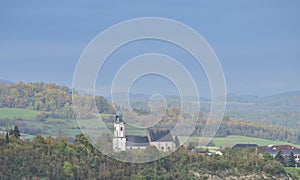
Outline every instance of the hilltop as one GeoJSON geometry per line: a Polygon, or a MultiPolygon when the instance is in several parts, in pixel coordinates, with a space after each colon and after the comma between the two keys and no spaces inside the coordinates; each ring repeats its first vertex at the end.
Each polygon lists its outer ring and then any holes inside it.
{"type": "MultiPolygon", "coordinates": [[[[5,131],[16,123],[18,123],[23,134],[34,135],[38,134],[49,135],[61,135],[74,136],[75,134],[80,132],[75,117],[72,106],[72,91],[66,86],[60,86],[53,83],[27,83],[19,82],[17,83],[0,83],[0,130],[5,131]]],[[[99,113],[106,114],[114,114],[114,110],[111,104],[104,98],[100,96],[95,97],[95,98],[99,113]]]]}
{"type": "MultiPolygon", "coordinates": [[[[18,108],[49,112],[55,115],[65,118],[73,118],[72,105],[72,93],[71,89],[66,86],[60,86],[53,83],[27,83],[20,82],[16,83],[0,83],[0,108],[18,108]]],[[[113,113],[114,110],[110,103],[104,98],[98,95],[95,99],[97,104],[99,113],[113,113]]]]}

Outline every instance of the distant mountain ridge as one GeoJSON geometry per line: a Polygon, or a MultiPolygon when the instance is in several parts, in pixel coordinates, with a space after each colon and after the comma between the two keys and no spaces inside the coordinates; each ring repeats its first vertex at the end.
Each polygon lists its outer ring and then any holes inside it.
{"type": "Polygon", "coordinates": [[[0,83],[4,83],[11,84],[15,82],[13,82],[8,80],[2,79],[0,79],[0,83]]]}
{"type": "MultiPolygon", "coordinates": [[[[277,111],[300,112],[300,91],[292,91],[288,92],[282,93],[266,96],[261,97],[253,95],[236,95],[230,92],[227,96],[227,103],[226,108],[227,112],[231,113],[232,112],[245,113],[279,112],[277,111]]],[[[150,99],[151,95],[145,94],[138,94],[130,93],[129,96],[130,101],[136,102],[137,101],[141,101],[145,102],[150,99]]],[[[200,102],[202,108],[210,109],[210,102],[211,104],[210,98],[200,97],[200,102]]],[[[118,93],[120,94],[116,94],[114,98],[120,101],[126,101],[127,94],[123,93],[118,93]]],[[[164,96],[165,99],[171,101],[179,101],[181,97],[173,95],[164,96]]],[[[193,98],[185,97],[184,100],[192,100],[190,101],[196,100],[193,98]]],[[[108,97],[108,98],[111,103],[111,97],[108,97]]]]}
{"type": "MultiPolygon", "coordinates": [[[[281,98],[300,97],[300,90],[298,91],[288,91],[286,92],[269,95],[263,96],[260,97],[260,96],[248,94],[242,95],[237,95],[234,93],[228,93],[227,96],[227,101],[240,102],[255,102],[260,101],[264,99],[281,98]]],[[[152,95],[153,94],[134,93],[129,93],[129,98],[132,100],[141,101],[148,100],[152,95]]],[[[167,96],[163,96],[167,99],[175,99],[180,97],[177,95],[165,95],[167,96]]],[[[116,97],[121,96],[123,97],[127,96],[128,93],[115,93],[116,97]]],[[[200,97],[200,101],[210,101],[210,98],[208,97],[200,97]]],[[[111,96],[110,96],[106,98],[110,100],[111,98],[111,96]]],[[[187,97],[185,98],[189,98],[193,99],[192,97],[187,97]]]]}
{"type": "MultiPolygon", "coordinates": [[[[300,124],[300,91],[292,91],[288,92],[282,93],[262,97],[251,95],[236,95],[232,93],[228,94],[227,99],[226,106],[226,110],[225,114],[229,115],[231,119],[236,119],[275,125],[292,128],[297,128],[300,124]]],[[[131,102],[135,102],[140,101],[145,103],[133,103],[134,108],[146,108],[142,106],[144,106],[149,99],[150,95],[144,95],[140,94],[134,97],[135,96],[131,94],[129,95],[131,102]]],[[[208,98],[200,98],[200,103],[201,111],[205,117],[210,113],[211,102],[208,98]]],[[[167,96],[165,97],[167,100],[169,105],[174,107],[179,105],[179,97],[173,96],[167,96]]]]}
{"type": "Polygon", "coordinates": [[[290,91],[286,92],[273,95],[263,97],[266,98],[280,98],[295,97],[300,96],[300,91],[290,91]]]}

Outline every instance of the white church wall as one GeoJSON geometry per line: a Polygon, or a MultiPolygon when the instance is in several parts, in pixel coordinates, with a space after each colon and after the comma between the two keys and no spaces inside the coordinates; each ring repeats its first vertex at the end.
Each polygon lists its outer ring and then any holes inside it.
{"type": "Polygon", "coordinates": [[[170,141],[171,142],[160,142],[154,141],[156,142],[150,142],[150,145],[154,146],[159,150],[165,152],[170,151],[174,151],[175,149],[175,143],[170,141]]]}
{"type": "Polygon", "coordinates": [[[125,151],[126,149],[126,139],[125,137],[121,138],[120,137],[118,138],[114,137],[116,138],[113,138],[113,150],[116,151],[125,151]]]}

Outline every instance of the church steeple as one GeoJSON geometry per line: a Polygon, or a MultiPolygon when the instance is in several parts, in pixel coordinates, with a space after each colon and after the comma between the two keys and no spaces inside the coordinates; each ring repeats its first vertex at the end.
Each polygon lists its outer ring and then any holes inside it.
{"type": "Polygon", "coordinates": [[[116,115],[115,121],[116,123],[120,123],[122,121],[119,115],[116,115]]]}
{"type": "Polygon", "coordinates": [[[114,129],[113,146],[113,150],[115,151],[126,150],[126,144],[125,129],[125,125],[123,121],[120,116],[116,115],[116,116],[114,124],[114,129]]]}

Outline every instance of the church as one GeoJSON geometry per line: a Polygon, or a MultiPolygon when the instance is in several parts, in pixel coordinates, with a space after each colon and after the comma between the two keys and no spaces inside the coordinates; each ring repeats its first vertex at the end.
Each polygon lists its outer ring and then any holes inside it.
{"type": "Polygon", "coordinates": [[[165,152],[169,151],[173,151],[176,149],[174,140],[169,129],[159,128],[148,128],[146,131],[147,136],[126,135],[125,132],[125,125],[124,121],[119,117],[121,116],[116,116],[116,118],[114,124],[113,150],[114,152],[130,150],[146,149],[146,147],[150,146],[154,146],[159,150],[165,152]]]}

